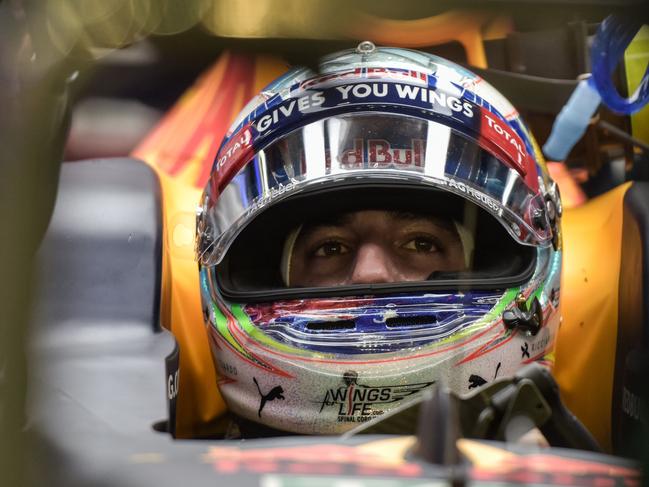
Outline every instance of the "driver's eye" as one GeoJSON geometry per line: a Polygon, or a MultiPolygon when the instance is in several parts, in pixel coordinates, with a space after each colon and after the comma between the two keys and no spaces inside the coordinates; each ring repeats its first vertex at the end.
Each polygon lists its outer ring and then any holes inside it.
{"type": "Polygon", "coordinates": [[[315,249],[314,255],[318,257],[327,257],[345,254],[349,252],[349,248],[340,242],[336,241],[327,241],[315,249]]]}
{"type": "Polygon", "coordinates": [[[430,253],[439,251],[439,247],[434,239],[427,237],[421,236],[412,239],[405,243],[402,247],[407,250],[424,253],[430,253]]]}

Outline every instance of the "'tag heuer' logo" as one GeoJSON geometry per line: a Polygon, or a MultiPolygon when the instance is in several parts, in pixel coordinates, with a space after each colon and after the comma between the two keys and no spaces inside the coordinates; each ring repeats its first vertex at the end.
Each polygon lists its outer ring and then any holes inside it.
{"type": "Polygon", "coordinates": [[[434,384],[435,381],[407,384],[369,386],[358,383],[358,377],[356,372],[351,371],[345,373],[343,377],[344,385],[336,389],[328,389],[321,403],[320,414],[327,408],[337,408],[338,422],[364,422],[384,413],[384,409],[376,406],[398,402],[434,384]]]}

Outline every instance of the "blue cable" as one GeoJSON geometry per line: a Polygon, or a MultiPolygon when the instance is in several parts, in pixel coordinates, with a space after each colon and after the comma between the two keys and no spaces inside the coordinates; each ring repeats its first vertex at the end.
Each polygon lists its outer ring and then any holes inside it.
{"type": "Polygon", "coordinates": [[[623,57],[626,49],[643,24],[632,19],[611,15],[602,22],[594,39],[591,49],[592,80],[605,105],[618,114],[628,115],[636,112],[649,102],[649,63],[641,82],[633,95],[626,99],[619,94],[613,83],[612,74],[623,57]]]}
{"type": "Polygon", "coordinates": [[[604,103],[614,112],[625,115],[631,114],[641,109],[649,100],[649,64],[640,84],[634,94],[628,99],[622,98],[613,84],[612,75],[630,42],[643,24],[636,21],[625,19],[612,14],[601,23],[591,46],[592,76],[581,81],[555,120],[550,136],[542,149],[547,158],[553,160],[564,160],[576,143],[583,135],[600,103],[604,103]]]}

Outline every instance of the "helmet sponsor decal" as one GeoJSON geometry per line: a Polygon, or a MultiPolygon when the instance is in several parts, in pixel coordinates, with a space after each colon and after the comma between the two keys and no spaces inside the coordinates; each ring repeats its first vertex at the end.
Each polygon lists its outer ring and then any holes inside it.
{"type": "Polygon", "coordinates": [[[229,140],[219,153],[216,163],[216,167],[217,169],[221,168],[230,160],[234,157],[239,158],[243,155],[249,154],[252,147],[252,132],[248,126],[240,131],[237,135],[229,140]]]}
{"type": "Polygon", "coordinates": [[[396,165],[397,166],[401,165],[422,167],[425,159],[425,141],[421,139],[411,139],[410,147],[396,147],[388,141],[383,139],[367,139],[355,138],[353,148],[346,151],[339,156],[342,167],[347,169],[351,169],[364,166],[369,164],[373,167],[396,165]]]}
{"type": "Polygon", "coordinates": [[[511,158],[518,166],[523,175],[526,173],[524,163],[524,159],[529,157],[522,141],[519,136],[512,131],[506,129],[504,123],[500,123],[494,118],[483,112],[483,121],[486,121],[486,126],[482,126],[482,131],[491,139],[498,140],[502,143],[501,147],[509,154],[511,158]]]}
{"type": "Polygon", "coordinates": [[[329,109],[352,104],[389,103],[393,105],[403,105],[426,109],[445,116],[453,116],[470,119],[474,118],[476,107],[472,102],[462,99],[460,93],[452,94],[433,88],[425,88],[408,84],[380,82],[364,82],[336,86],[318,91],[314,91],[303,95],[298,98],[290,98],[269,111],[251,121],[252,125],[260,136],[270,133],[287,124],[294,123],[306,115],[316,113],[323,109],[329,109]]]}
{"type": "Polygon", "coordinates": [[[342,380],[344,384],[336,389],[332,388],[327,390],[321,402],[320,413],[334,409],[337,413],[337,419],[338,423],[361,422],[366,422],[384,413],[382,406],[400,401],[419,392],[435,383],[435,381],[407,384],[369,386],[358,382],[358,374],[354,371],[349,371],[344,373],[342,380]]]}
{"type": "MultiPolygon", "coordinates": [[[[475,373],[470,375],[468,381],[469,381],[468,390],[480,387],[488,383],[488,381],[478,374],[475,373]]],[[[498,362],[497,366],[495,371],[493,380],[496,380],[502,365],[502,362],[498,362]]]]}
{"type": "Polygon", "coordinates": [[[277,400],[285,400],[283,387],[279,385],[272,388],[268,393],[264,394],[262,391],[258,381],[254,376],[253,380],[256,386],[260,396],[260,403],[258,411],[258,417],[261,418],[261,414],[267,402],[277,400]]]}
{"type": "Polygon", "coordinates": [[[468,196],[479,204],[490,209],[498,215],[502,214],[502,207],[497,203],[495,199],[476,189],[471,187],[464,183],[451,178],[443,180],[449,188],[468,196]]]}
{"type": "Polygon", "coordinates": [[[527,184],[533,189],[537,187],[535,163],[522,139],[502,116],[490,105],[473,93],[464,89],[460,86],[450,85],[443,90],[435,86],[429,79],[428,86],[392,81],[366,81],[328,86],[329,80],[322,84],[314,83],[309,85],[311,90],[298,90],[288,98],[275,97],[252,112],[244,121],[240,127],[224,144],[219,151],[215,161],[212,188],[216,196],[251,158],[255,152],[306,123],[318,120],[334,114],[347,112],[360,108],[402,113],[410,112],[445,124],[477,139],[480,144],[523,176],[527,184]]]}

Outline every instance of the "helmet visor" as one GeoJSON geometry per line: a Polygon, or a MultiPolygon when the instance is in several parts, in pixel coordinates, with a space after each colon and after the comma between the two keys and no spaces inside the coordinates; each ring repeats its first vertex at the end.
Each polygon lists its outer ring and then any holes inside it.
{"type": "Polygon", "coordinates": [[[530,188],[518,172],[482,147],[479,141],[443,124],[415,117],[371,112],[347,114],[328,118],[303,126],[256,153],[217,197],[207,194],[203,217],[199,221],[198,257],[202,264],[208,266],[220,263],[237,236],[260,214],[289,197],[332,186],[350,184],[361,185],[379,181],[388,185],[414,185],[452,193],[480,207],[497,219],[514,240],[524,245],[547,246],[551,241],[551,228],[544,211],[543,197],[530,188]]]}

